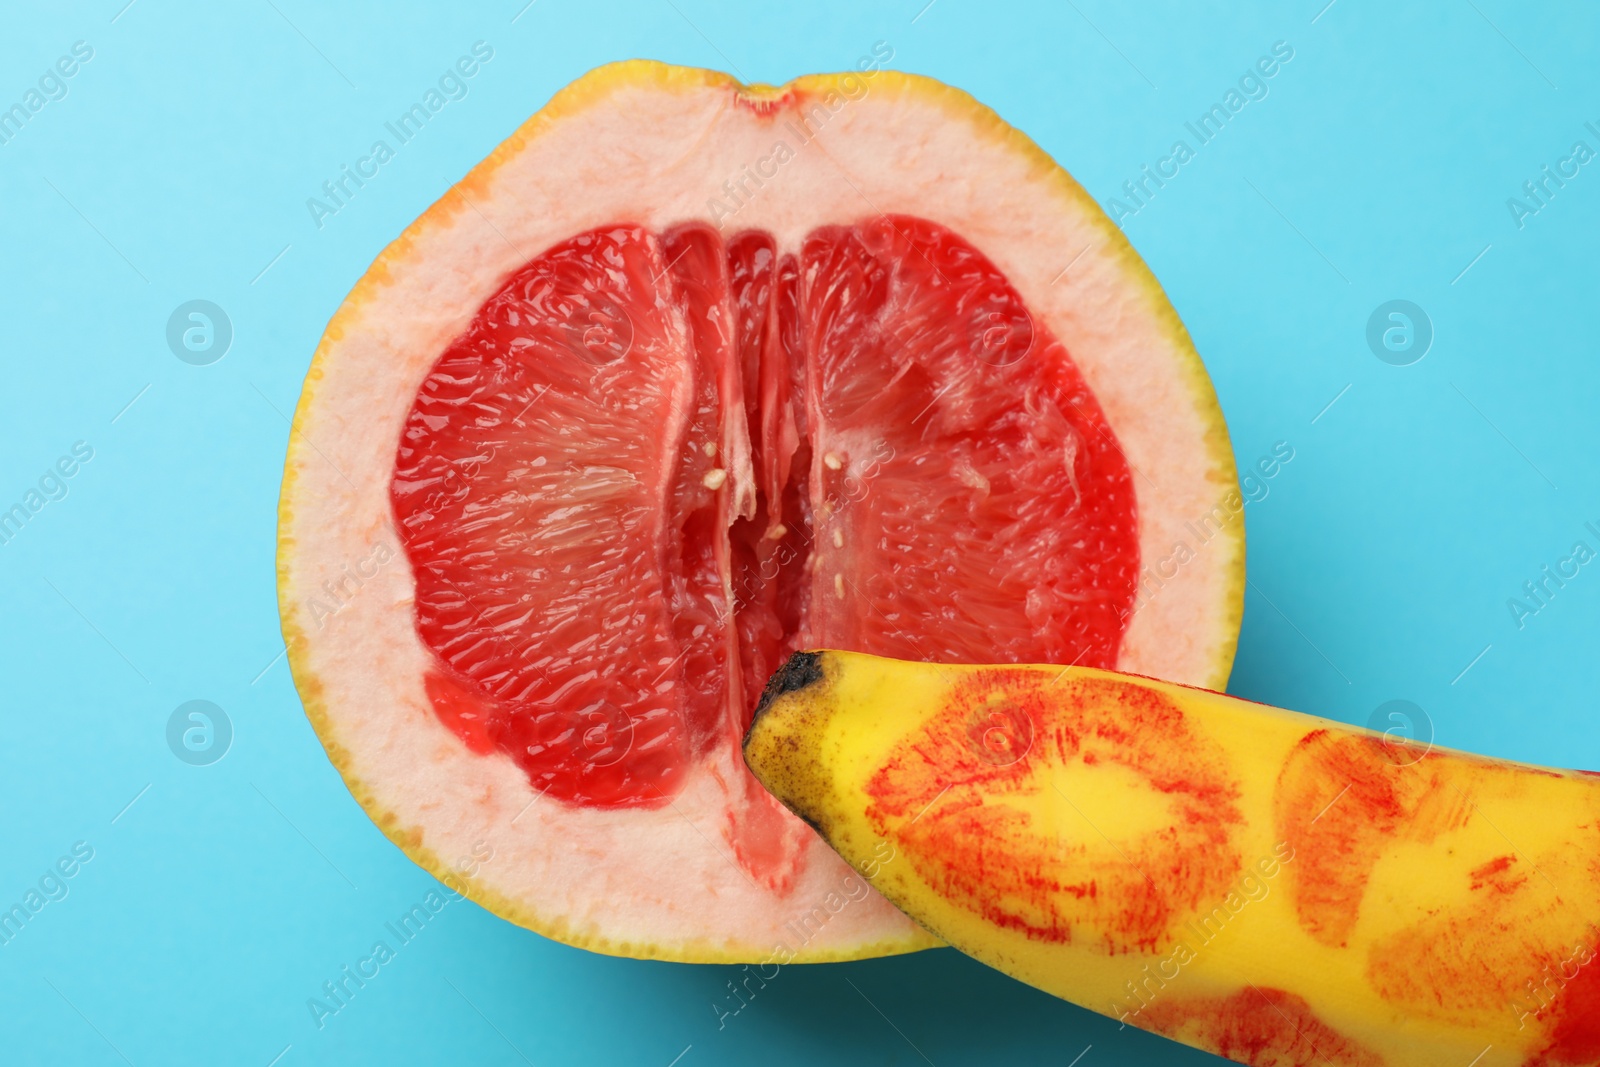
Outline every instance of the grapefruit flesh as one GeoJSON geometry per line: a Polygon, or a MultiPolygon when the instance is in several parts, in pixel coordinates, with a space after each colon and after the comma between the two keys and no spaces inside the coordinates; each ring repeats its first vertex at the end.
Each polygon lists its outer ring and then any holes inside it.
{"type": "Polygon", "coordinates": [[[765,678],[796,649],[823,646],[933,662],[1076,662],[1217,687],[1225,683],[1240,616],[1242,537],[1226,433],[1203,369],[1159,289],[1118,232],[1062,170],[979,104],[935,81],[890,73],[805,78],[779,89],[745,86],[713,73],[635,62],[600,69],[563,92],[381,255],[330,325],[308,376],[291,439],[280,513],[279,592],[290,661],[312,724],[357,799],[407,854],[504,917],[572,944],[625,955],[719,962],[853,959],[934,945],[754,781],[738,752],[765,678]],[[771,181],[724,180],[752,168],[771,181]]]}
{"type": "Polygon", "coordinates": [[[390,495],[415,578],[417,627],[439,662],[427,677],[434,710],[473,750],[506,752],[545,796],[580,804],[619,806],[665,804],[706,749],[743,736],[761,683],[796,648],[821,646],[942,662],[1057,662],[1112,667],[1139,569],[1129,469],[1082,375],[996,269],[963,239],[929,220],[891,215],[809,234],[797,255],[778,256],[770,234],[742,233],[728,242],[703,223],[655,234],[627,224],[593,229],[538,255],[490,299],[425,379],[402,431],[390,495]]]}

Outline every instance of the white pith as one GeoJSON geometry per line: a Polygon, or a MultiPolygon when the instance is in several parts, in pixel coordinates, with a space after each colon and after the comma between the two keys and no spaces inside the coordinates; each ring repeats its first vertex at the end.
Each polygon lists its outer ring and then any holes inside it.
{"type": "Polygon", "coordinates": [[[1095,393],[1134,470],[1143,565],[1170,558],[1179,542],[1199,551],[1157,590],[1146,587],[1124,638],[1119,670],[1219,688],[1236,629],[1237,537],[1218,537],[1202,548],[1186,526],[1212,513],[1233,479],[1207,439],[1216,432],[1215,411],[1162,298],[1092,205],[1080,211],[1063,196],[1062,177],[1015,147],[985,113],[955,108],[918,81],[880,73],[855,100],[800,97],[761,112],[727,84],[623,82],[554,122],[532,125],[490,159],[493,170],[447,194],[448,219],[415,228],[387,254],[387,277],[340,313],[319,351],[291,439],[281,533],[280,589],[297,682],[321,706],[323,740],[344,757],[341,769],[395,825],[446,864],[493,849],[471,881],[516,908],[513,917],[568,940],[629,954],[764,960],[780,945],[814,959],[927,943],[915,926],[874,892],[863,895],[846,864],[816,838],[793,890],[781,896],[754,884],[735,863],[723,835],[731,787],[746,771],[731,746],[694,772],[670,805],[650,810],[577,808],[536,795],[523,771],[502,755],[476,756],[435,717],[422,684],[432,656],[414,629],[412,578],[392,522],[388,489],[401,424],[429,367],[509,274],[554,243],[597,225],[631,221],[656,230],[735,206],[721,230],[764,229],[791,252],[810,229],[888,212],[927,216],[975,244],[1005,273],[1035,315],[1061,340],[1095,393]],[[801,145],[797,106],[811,112],[813,139],[801,145]],[[749,195],[736,205],[723,184],[741,182],[749,195]],[[780,167],[769,166],[780,141],[791,151],[780,167]]]}

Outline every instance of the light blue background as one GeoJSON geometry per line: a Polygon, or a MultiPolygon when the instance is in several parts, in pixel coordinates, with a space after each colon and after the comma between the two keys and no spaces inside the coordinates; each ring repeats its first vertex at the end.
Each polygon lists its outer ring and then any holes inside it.
{"type": "Polygon", "coordinates": [[[699,0],[403,4],[249,0],[236,4],[104,1],[6,6],[0,38],[0,103],[10,105],[77,39],[95,56],[0,153],[1,506],[10,506],[79,439],[95,455],[0,554],[1,904],[16,901],[77,840],[93,845],[93,858],[0,954],[0,1060],[33,1064],[583,1063],[694,1067],[719,1063],[1060,1064],[1177,1064],[1212,1061],[1032,991],[953,953],[788,970],[720,1032],[712,1010],[733,970],[608,959],[550,943],[465,903],[452,905],[319,1032],[305,1002],[435,884],[383,838],[347,794],[307,725],[282,659],[273,582],[274,511],[290,413],[324,322],[383,245],[561,86],[596,64],[633,55],[734,70],[753,81],[845,68],[886,40],[895,68],[932,74],[970,91],[1035,138],[1105,203],[1280,39],[1295,58],[1126,228],[1191,329],[1220,393],[1241,465],[1288,441],[1295,456],[1248,509],[1250,591],[1233,692],[1361,723],[1385,700],[1414,700],[1445,744],[1561,765],[1600,765],[1594,705],[1600,566],[1587,567],[1519,630],[1505,602],[1600,522],[1596,344],[1600,163],[1590,165],[1520,230],[1505,201],[1600,122],[1594,8],[1485,0],[1397,6],[1365,0],[1248,3],[1205,15],[1180,2],[1129,9],[1105,0],[1008,8],[959,0],[726,7],[699,0]],[[480,38],[495,59],[321,231],[304,203],[480,38]],[[1371,310],[1396,297],[1425,307],[1436,329],[1431,352],[1407,368],[1379,362],[1363,339],[1371,310]],[[227,357],[208,367],[179,362],[163,339],[171,310],[194,297],[224,306],[236,333],[227,357]],[[207,768],[180,763],[164,742],[168,715],[191,698],[219,703],[236,731],[227,757],[207,768]]]}

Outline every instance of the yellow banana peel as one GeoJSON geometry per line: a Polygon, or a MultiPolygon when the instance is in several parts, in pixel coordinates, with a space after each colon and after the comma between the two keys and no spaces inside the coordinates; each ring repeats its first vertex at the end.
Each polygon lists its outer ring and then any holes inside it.
{"type": "Polygon", "coordinates": [[[1600,1062],[1600,778],[1422,746],[1335,722],[1183,686],[1083,667],[929,665],[829,651],[797,654],[771,681],[744,745],[753,773],[900,908],[954,947],[1029,984],[1117,1019],[1246,1064],[1315,1067],[1552,1067],[1600,1062]]]}

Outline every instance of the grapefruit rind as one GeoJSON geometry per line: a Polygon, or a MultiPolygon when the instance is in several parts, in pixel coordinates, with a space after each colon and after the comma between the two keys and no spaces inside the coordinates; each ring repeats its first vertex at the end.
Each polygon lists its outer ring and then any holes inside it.
{"type": "MultiPolygon", "coordinates": [[[[313,359],[292,427],[279,511],[278,586],[289,662],[310,722],[351,792],[386,835],[418,864],[514,923],[572,945],[616,955],[701,962],[770,960],[785,912],[738,883],[738,870],[718,872],[717,830],[693,784],[664,813],[659,835],[599,824],[609,815],[568,810],[538,797],[507,759],[471,755],[433,716],[421,691],[424,657],[411,621],[410,576],[399,553],[328,613],[307,606],[338,567],[396,541],[385,492],[399,420],[431,362],[511,270],[566,234],[624,217],[652,226],[706,215],[718,179],[770,143],[772,113],[846,99],[792,166],[794,183],[810,195],[741,204],[732,227],[759,226],[791,241],[816,222],[904,209],[943,220],[985,250],[1072,353],[1126,451],[1140,491],[1141,548],[1146,560],[1169,551],[1179,524],[1207,516],[1237,486],[1225,421],[1188,334],[1138,254],[1077,183],[1029,139],[965,93],[924,77],[880,70],[864,83],[859,75],[810,75],[759,95],[777,106],[751,119],[736,105],[751,92],[726,74],[630,60],[599,68],[560,92],[382,252],[333,316],[313,359]],[[658,861],[680,864],[694,850],[702,867],[652,893],[633,884],[658,861]],[[495,856],[471,878],[454,871],[448,856],[468,854],[488,833],[495,856]],[[634,841],[659,837],[657,855],[606,856],[605,840],[634,841]],[[692,891],[715,898],[697,914],[692,891]],[[700,160],[704,175],[684,174],[687,162],[700,160]],[[638,182],[616,171],[635,166],[638,182]]],[[[1117,667],[1218,689],[1226,682],[1242,617],[1244,524],[1235,518],[1132,617],[1117,667]]],[[[938,943],[873,894],[792,954],[803,961],[855,959],[918,950],[938,943]]],[[[818,841],[810,870],[789,900],[802,913],[851,872],[818,841]]],[[[743,769],[732,751],[696,779],[709,794],[743,769]]]]}

